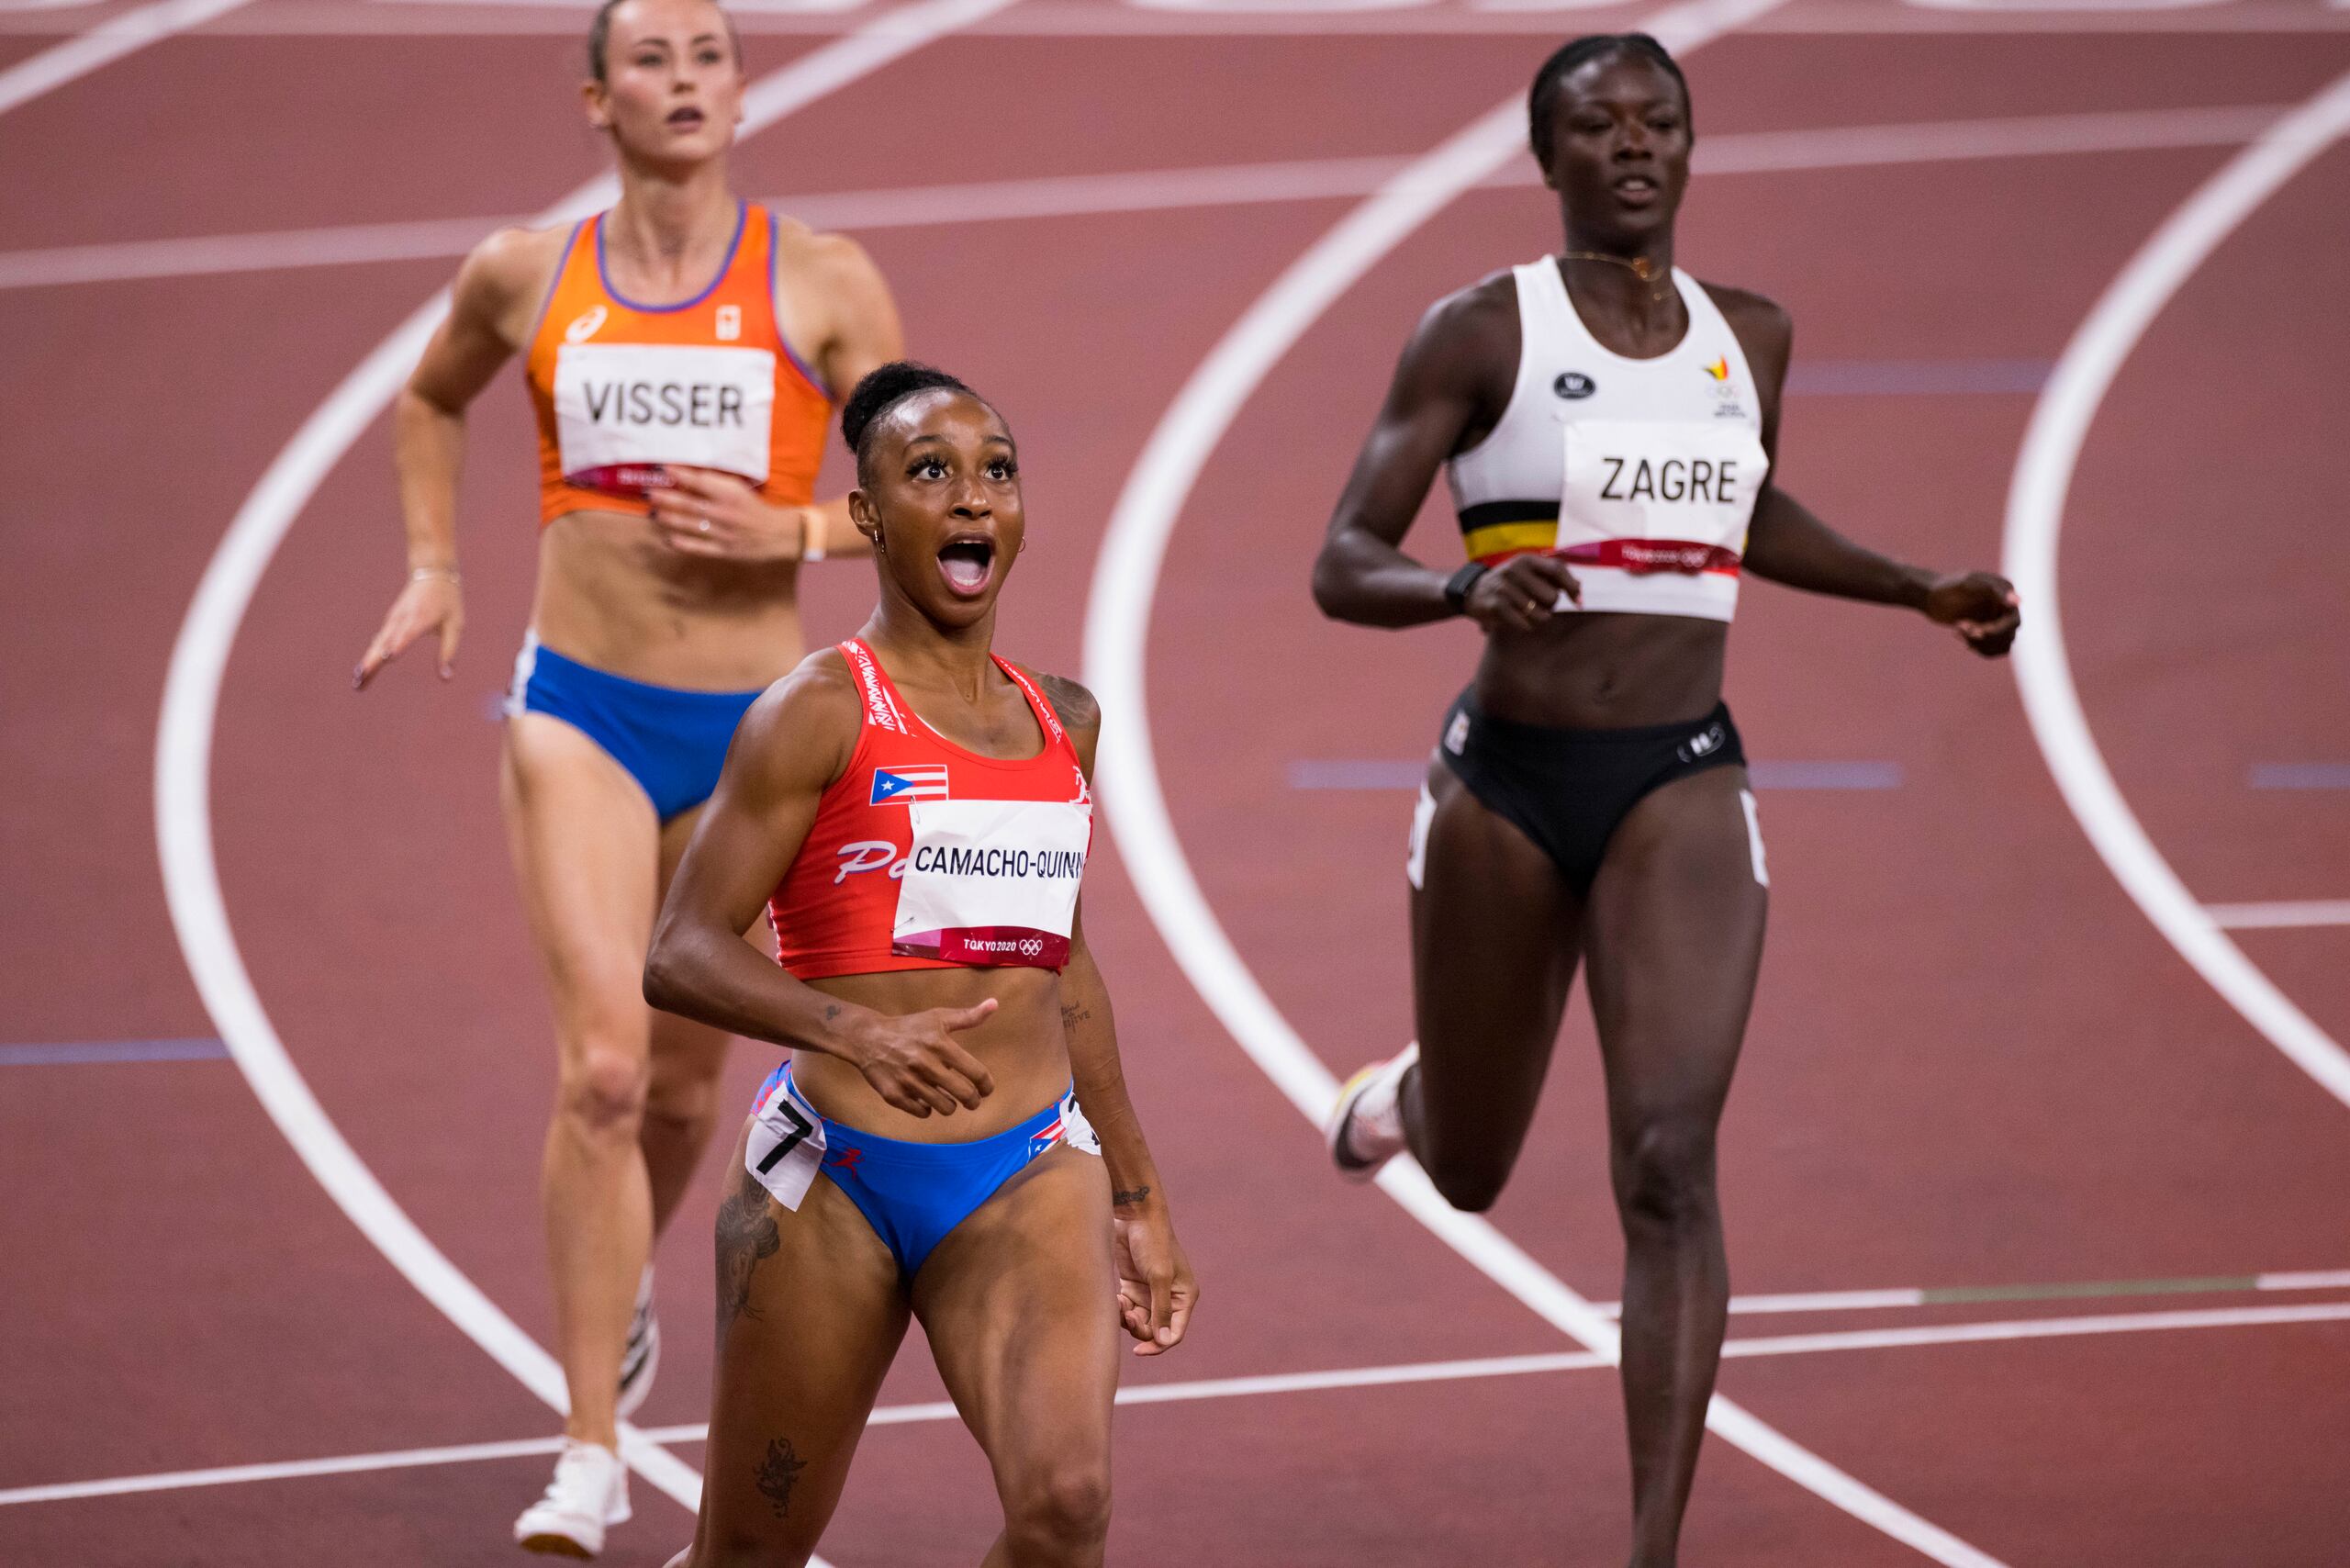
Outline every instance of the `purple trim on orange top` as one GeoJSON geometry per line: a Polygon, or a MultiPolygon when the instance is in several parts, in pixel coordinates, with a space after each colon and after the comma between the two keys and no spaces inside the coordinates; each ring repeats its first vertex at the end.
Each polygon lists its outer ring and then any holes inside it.
{"type": "Polygon", "coordinates": [[[800,357],[784,330],[779,301],[778,226],[775,214],[771,211],[767,212],[770,249],[770,304],[778,344],[786,357],[810,386],[830,405],[833,397],[816,373],[800,357]]]}
{"type": "Polygon", "coordinates": [[[534,345],[545,320],[546,315],[570,265],[576,248],[580,230],[590,219],[583,218],[576,222],[560,255],[558,263],[534,317],[531,330],[522,341],[527,345],[534,345]]]}
{"type": "Polygon", "coordinates": [[[704,300],[721,285],[731,271],[747,224],[748,204],[738,201],[738,223],[724,259],[716,274],[703,288],[690,298],[670,305],[648,305],[629,299],[613,286],[607,270],[602,222],[608,213],[597,215],[595,219],[597,256],[599,283],[607,295],[631,310],[646,314],[666,314],[688,309],[704,300]]]}

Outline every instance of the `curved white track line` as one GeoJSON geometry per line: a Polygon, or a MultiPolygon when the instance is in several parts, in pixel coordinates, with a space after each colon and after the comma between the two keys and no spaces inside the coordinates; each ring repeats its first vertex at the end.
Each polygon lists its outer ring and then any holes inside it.
{"type": "Polygon", "coordinates": [[[2149,325],[2221,241],[2316,155],[2350,130],[2350,74],[2276,123],[2212,177],[2165,221],[2110,286],[2069,342],[2034,410],[2012,480],[2005,521],[2004,568],[2028,609],[2027,622],[2013,652],[2015,673],[2033,734],[2068,806],[2111,873],[2161,934],[2243,1017],[2337,1099],[2350,1106],[2350,1057],[2274,984],[2199,905],[2134,817],[2092,737],[2069,667],[2059,610],[2057,557],[2065,503],[2078,455],[2103,397],[2149,325]]]}
{"type": "MultiPolygon", "coordinates": [[[[403,383],[446,307],[445,290],[419,308],[335,388],[277,455],[240,510],[207,567],[175,643],[165,682],[155,763],[156,829],[169,912],[191,974],[224,1042],[266,1111],[316,1179],[364,1234],[428,1300],[535,1395],[559,1411],[568,1406],[559,1365],[440,1251],[385,1190],[319,1103],[273,1027],[238,950],[219,883],[209,817],[210,754],[219,690],[236,633],[274,552],[320,485],[403,383]]],[[[746,92],[741,135],[747,136],[936,39],[1013,4],[1016,0],[926,0],[896,10],[755,82],[746,92]]],[[[625,1427],[621,1450],[632,1468],[690,1510],[698,1507],[701,1482],[695,1470],[625,1427]]],[[[605,207],[617,197],[617,181],[608,174],[584,185],[541,216],[542,224],[563,221],[605,207]]]]}
{"type": "MultiPolygon", "coordinates": [[[[1513,96],[1411,164],[1317,241],[1237,320],[1188,380],[1154,431],[1114,509],[1090,593],[1085,636],[1085,675],[1116,721],[1103,728],[1100,780],[1110,826],[1147,910],[1188,980],[1242,1047],[1311,1123],[1318,1124],[1337,1092],[1337,1081],[1272,1003],[1220,925],[1194,879],[1168,812],[1150,741],[1145,663],[1150,614],[1164,555],[1188,495],[1229,425],[1267,375],[1326,309],[1395,246],[1461,193],[1483,182],[1522,150],[1522,102],[1513,96]]],[[[1617,1326],[1485,1220],[1451,1209],[1410,1160],[1393,1161],[1379,1181],[1389,1195],[1463,1257],[1563,1332],[1611,1361],[1619,1353],[1617,1326]]],[[[1842,1509],[1949,1568],[2001,1568],[1997,1561],[1841,1471],[1718,1394],[1707,1419],[1717,1435],[1842,1509]]],[[[1656,14],[1648,28],[1676,51],[1691,50],[1774,7],[1781,0],[1700,0],[1656,14]]]]}
{"type": "Polygon", "coordinates": [[[200,26],[245,5],[251,0],[159,0],[154,4],[114,15],[84,32],[0,71],[0,114],[13,108],[153,43],[200,26]]]}

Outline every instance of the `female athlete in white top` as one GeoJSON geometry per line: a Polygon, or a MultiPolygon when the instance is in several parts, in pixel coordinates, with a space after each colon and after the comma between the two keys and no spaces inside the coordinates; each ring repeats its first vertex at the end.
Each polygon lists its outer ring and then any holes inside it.
{"type": "Polygon", "coordinates": [[[1791,337],[1787,314],[1761,296],[1697,283],[1673,268],[1673,222],[1687,178],[1692,133],[1686,82],[1657,41],[1635,33],[1581,39],[1544,62],[1529,95],[1531,141],[1565,223],[1564,253],[1494,275],[1437,304],[1414,335],[1330,526],[1313,584],[1326,613],[1366,624],[1400,628],[1466,613],[1488,634],[1474,681],[1447,717],[1414,824],[1410,869],[1417,1045],[1350,1081],[1327,1129],[1339,1168],[1362,1179],[1407,1148],[1456,1207],[1482,1211],[1496,1198],[1524,1142],[1577,962],[1584,963],[1606,1069],[1612,1171],[1627,1249],[1621,1367],[1634,1476],[1634,1568],[1673,1565],[1724,1331],[1729,1281],[1714,1178],[1716,1132],[1751,1000],[1768,902],[1763,853],[1737,734],[1719,699],[1727,633],[1743,571],[1822,594],[1917,609],[1987,656],[2005,653],[2019,623],[2012,588],[1989,573],[1940,577],[1845,541],[1770,480],[1791,337]],[[1447,463],[1471,561],[1449,577],[1398,548],[1439,465],[1447,463]]]}

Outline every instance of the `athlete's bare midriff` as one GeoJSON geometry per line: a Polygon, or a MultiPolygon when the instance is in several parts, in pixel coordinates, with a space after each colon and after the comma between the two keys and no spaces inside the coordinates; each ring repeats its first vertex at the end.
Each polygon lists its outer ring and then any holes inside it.
{"type": "Polygon", "coordinates": [[[1061,979],[1054,969],[1007,967],[900,970],[814,979],[807,981],[813,989],[886,1014],[901,1016],[934,1008],[969,1008],[992,996],[998,1011],[956,1038],[993,1075],[994,1091],[977,1110],[920,1119],[892,1107],[876,1092],[855,1064],[842,1058],[805,1050],[794,1056],[793,1076],[811,1103],[822,1114],[856,1129],[906,1141],[943,1143],[973,1141],[1013,1127],[1067,1092],[1071,1070],[1060,1008],[1061,979]]]}
{"type": "Polygon", "coordinates": [[[1729,623],[1694,617],[1649,614],[1567,612],[1554,617],[1534,633],[1495,632],[1488,636],[1475,676],[1477,706],[1493,717],[1513,722],[1569,729],[1605,729],[1665,724],[1705,716],[1720,701],[1729,623]]]}
{"type": "Polygon", "coordinates": [[[740,691],[762,689],[789,672],[804,654],[796,593],[797,561],[747,563],[688,556],[664,544],[653,523],[641,514],[585,510],[565,513],[543,528],[532,622],[541,642],[559,654],[625,678],[689,690],[740,691]]]}

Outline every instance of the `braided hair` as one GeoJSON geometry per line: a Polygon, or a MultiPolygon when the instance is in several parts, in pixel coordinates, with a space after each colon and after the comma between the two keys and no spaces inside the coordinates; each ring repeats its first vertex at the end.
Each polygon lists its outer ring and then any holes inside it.
{"type": "MultiPolygon", "coordinates": [[[[1644,32],[1587,35],[1561,46],[1544,62],[1534,76],[1528,96],[1529,141],[1537,160],[1547,168],[1554,120],[1555,86],[1558,81],[1593,60],[1615,54],[1631,54],[1657,65],[1672,76],[1681,89],[1685,110],[1691,102],[1687,80],[1669,51],[1656,38],[1644,32]]],[[[1694,135],[1694,111],[1687,118],[1694,135]]]]}

